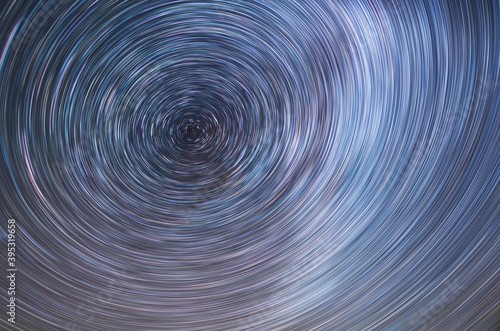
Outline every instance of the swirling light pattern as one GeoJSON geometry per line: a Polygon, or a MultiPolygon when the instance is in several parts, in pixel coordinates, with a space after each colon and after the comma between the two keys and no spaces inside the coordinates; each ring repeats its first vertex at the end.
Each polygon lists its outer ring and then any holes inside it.
{"type": "MultiPolygon", "coordinates": [[[[417,329],[492,330],[500,326],[500,125],[499,104],[500,10],[498,1],[254,1],[105,1],[3,1],[0,32],[1,176],[2,225],[11,217],[18,223],[18,305],[16,325],[2,319],[2,329],[31,330],[410,330],[417,329]]],[[[2,226],[4,248],[6,226],[2,226]]]]}

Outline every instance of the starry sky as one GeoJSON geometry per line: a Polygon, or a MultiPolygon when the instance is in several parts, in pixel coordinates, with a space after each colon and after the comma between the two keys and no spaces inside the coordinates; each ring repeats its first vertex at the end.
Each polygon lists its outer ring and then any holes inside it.
{"type": "MultiPolygon", "coordinates": [[[[4,310],[0,330],[204,330],[494,330],[500,328],[500,24],[500,1],[430,0],[415,1],[349,0],[120,1],[110,0],[3,0],[0,5],[0,214],[3,273],[7,268],[7,219],[16,219],[16,324],[9,323],[4,310]]],[[[6,276],[1,277],[3,308],[8,302],[6,276]]]]}

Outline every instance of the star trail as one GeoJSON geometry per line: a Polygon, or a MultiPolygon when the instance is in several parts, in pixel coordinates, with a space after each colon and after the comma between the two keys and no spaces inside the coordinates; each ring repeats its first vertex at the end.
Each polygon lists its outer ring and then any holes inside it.
{"type": "MultiPolygon", "coordinates": [[[[0,148],[0,191],[3,271],[7,270],[8,219],[16,219],[16,323],[9,322],[6,307],[0,323],[1,330],[494,330],[500,327],[500,1],[384,1],[380,0],[228,1],[143,0],[123,1],[11,0],[0,3],[0,148]]],[[[2,279],[2,307],[9,303],[7,273],[2,279]]]]}

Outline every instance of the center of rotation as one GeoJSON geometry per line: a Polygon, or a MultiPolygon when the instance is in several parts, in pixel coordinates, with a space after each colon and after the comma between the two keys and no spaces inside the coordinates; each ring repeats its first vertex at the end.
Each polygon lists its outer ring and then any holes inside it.
{"type": "Polygon", "coordinates": [[[187,142],[195,142],[199,139],[203,132],[202,128],[198,124],[192,123],[188,123],[190,124],[185,125],[182,130],[182,134],[184,138],[187,142]]]}

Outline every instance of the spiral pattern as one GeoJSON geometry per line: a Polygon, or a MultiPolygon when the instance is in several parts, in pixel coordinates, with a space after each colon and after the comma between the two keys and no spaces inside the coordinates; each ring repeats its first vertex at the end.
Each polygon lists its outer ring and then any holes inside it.
{"type": "Polygon", "coordinates": [[[226,1],[111,1],[15,0],[2,4],[0,39],[2,246],[6,247],[6,220],[15,217],[18,225],[18,312],[15,326],[2,319],[2,329],[31,330],[423,330],[492,330],[500,326],[500,40],[499,1],[268,1],[264,0],[226,1]]]}

